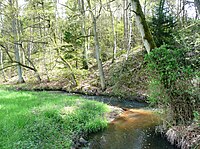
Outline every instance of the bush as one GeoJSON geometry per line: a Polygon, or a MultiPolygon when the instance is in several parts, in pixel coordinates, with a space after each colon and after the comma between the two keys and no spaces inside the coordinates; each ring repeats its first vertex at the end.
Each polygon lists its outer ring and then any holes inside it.
{"type": "Polygon", "coordinates": [[[150,93],[149,102],[152,104],[158,104],[166,107],[170,109],[171,113],[170,114],[172,119],[171,120],[175,123],[186,123],[194,118],[193,112],[199,109],[198,105],[199,101],[199,93],[197,88],[191,81],[199,78],[198,72],[190,61],[187,57],[187,51],[183,49],[178,49],[165,45],[164,45],[155,49],[148,55],[146,55],[145,59],[148,63],[148,69],[151,73],[150,86],[149,84],[150,93]]]}

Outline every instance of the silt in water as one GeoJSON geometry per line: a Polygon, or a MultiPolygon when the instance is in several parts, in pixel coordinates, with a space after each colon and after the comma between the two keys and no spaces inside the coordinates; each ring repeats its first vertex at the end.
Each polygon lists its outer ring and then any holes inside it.
{"type": "Polygon", "coordinates": [[[92,149],[176,149],[176,147],[172,146],[167,140],[158,134],[155,133],[155,126],[159,124],[160,120],[158,116],[154,112],[147,110],[135,109],[131,109],[127,111],[126,111],[113,121],[105,131],[95,134],[92,135],[90,141],[90,146],[88,146],[92,149]]]}

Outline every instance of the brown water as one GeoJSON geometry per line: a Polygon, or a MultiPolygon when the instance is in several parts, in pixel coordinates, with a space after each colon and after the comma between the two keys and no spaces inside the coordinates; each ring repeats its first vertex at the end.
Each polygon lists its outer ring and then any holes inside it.
{"type": "Polygon", "coordinates": [[[173,146],[168,143],[167,140],[158,134],[155,133],[155,126],[159,124],[160,123],[160,119],[158,115],[157,115],[153,112],[149,110],[137,109],[131,109],[123,113],[110,124],[108,128],[104,131],[90,136],[90,144],[89,148],[94,149],[175,149],[177,148],[173,146]]]}

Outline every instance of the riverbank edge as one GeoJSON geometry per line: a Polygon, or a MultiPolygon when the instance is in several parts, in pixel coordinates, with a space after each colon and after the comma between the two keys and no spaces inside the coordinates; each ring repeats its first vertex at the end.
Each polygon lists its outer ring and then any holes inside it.
{"type": "MultiPolygon", "coordinates": [[[[73,141],[72,147],[69,149],[77,149],[87,147],[85,148],[89,147],[90,142],[89,142],[88,138],[91,133],[81,133],[83,134],[79,134],[78,137],[77,135],[73,141]]],[[[106,121],[107,121],[108,125],[112,123],[113,119],[114,120],[122,114],[125,110],[121,108],[114,106],[112,106],[108,105],[109,110],[110,111],[106,113],[102,116],[105,117],[106,121]]]]}
{"type": "Polygon", "coordinates": [[[80,89],[75,89],[67,90],[61,87],[59,88],[53,88],[45,87],[39,88],[41,87],[34,86],[34,84],[25,84],[27,85],[21,84],[3,84],[2,87],[8,90],[13,90],[20,91],[18,90],[27,91],[59,91],[64,93],[75,94],[81,95],[94,96],[99,96],[112,97],[121,99],[125,99],[130,101],[134,101],[142,103],[148,104],[147,97],[146,95],[139,95],[141,94],[127,96],[125,95],[117,95],[112,93],[108,93],[104,91],[100,91],[100,90],[94,92],[89,90],[86,90],[84,91],[80,89]]]}

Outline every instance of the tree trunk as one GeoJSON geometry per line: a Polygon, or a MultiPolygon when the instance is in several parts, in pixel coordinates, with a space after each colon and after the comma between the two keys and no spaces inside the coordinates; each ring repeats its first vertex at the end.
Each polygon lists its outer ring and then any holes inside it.
{"type": "Polygon", "coordinates": [[[116,35],[115,28],[114,24],[115,26],[114,21],[114,16],[112,10],[110,6],[110,4],[108,1],[108,8],[110,13],[111,21],[112,28],[113,38],[113,51],[112,62],[113,64],[116,58],[117,44],[116,35]]]}
{"type": "MultiPolygon", "coordinates": [[[[30,28],[30,36],[31,34],[30,38],[30,42],[28,44],[27,49],[28,55],[28,59],[31,60],[31,55],[33,47],[33,42],[32,44],[33,39],[32,34],[34,33],[32,28],[30,28]]],[[[29,67],[30,66],[30,62],[28,62],[29,67]]]]}
{"type": "Polygon", "coordinates": [[[128,41],[128,12],[127,14],[128,10],[127,12],[128,8],[128,0],[123,0],[123,16],[124,30],[124,48],[127,49],[128,41]]]}
{"type": "Polygon", "coordinates": [[[86,40],[87,41],[85,36],[86,36],[85,21],[85,9],[84,0],[79,0],[78,2],[79,6],[79,10],[80,10],[82,16],[81,17],[82,21],[80,22],[82,23],[81,25],[81,29],[82,35],[84,36],[84,40],[83,55],[83,69],[88,69],[88,53],[87,44],[86,40]]]}
{"type": "MultiPolygon", "coordinates": [[[[25,82],[22,75],[22,69],[20,64],[18,64],[17,65],[18,79],[18,83],[24,83],[25,82]]],[[[14,45],[15,52],[15,56],[16,62],[19,62],[20,63],[20,57],[19,52],[19,48],[17,44],[14,45]]]]}
{"type": "Polygon", "coordinates": [[[94,34],[95,46],[96,56],[98,67],[100,78],[102,91],[103,89],[104,91],[106,87],[105,83],[105,79],[103,69],[102,62],[100,58],[100,50],[101,52],[98,39],[98,35],[96,25],[97,27],[96,22],[96,18],[93,17],[93,30],[94,34]]]}
{"type": "MultiPolygon", "coordinates": [[[[128,60],[129,53],[131,49],[132,37],[132,10],[130,7],[129,18],[129,34],[128,45],[126,57],[126,60],[128,60]]],[[[131,7],[132,5],[132,1],[130,5],[131,7]]]]}
{"type": "MultiPolygon", "coordinates": [[[[15,12],[11,12],[13,13],[12,16],[12,30],[14,38],[14,46],[15,56],[16,62],[20,63],[20,59],[19,48],[18,43],[19,37],[18,33],[19,29],[18,26],[19,28],[18,23],[16,17],[15,13],[14,15],[15,12]]],[[[21,64],[17,64],[18,80],[17,82],[19,83],[23,83],[25,82],[22,75],[22,69],[20,65],[21,64]]],[[[11,8],[14,9],[14,2],[11,0],[9,0],[11,8]]],[[[16,1],[16,4],[18,7],[17,3],[16,1]]],[[[14,11],[13,9],[12,11],[14,11]]]]}
{"type": "Polygon", "coordinates": [[[90,1],[91,0],[87,0],[88,4],[88,6],[90,10],[89,10],[92,17],[93,25],[93,29],[95,44],[95,48],[96,58],[98,66],[99,74],[101,85],[102,90],[105,90],[106,89],[105,78],[103,70],[102,62],[100,56],[100,51],[101,51],[98,38],[97,27],[96,18],[93,13],[91,8],[90,1]]]}
{"type": "Polygon", "coordinates": [[[141,35],[143,43],[145,48],[148,53],[153,49],[156,47],[156,46],[151,33],[149,28],[145,19],[145,17],[142,11],[142,8],[140,4],[139,0],[132,0],[132,6],[135,16],[136,24],[141,35]]]}
{"type": "Polygon", "coordinates": [[[7,81],[5,75],[3,61],[3,53],[1,49],[0,51],[0,62],[2,71],[0,72],[2,72],[2,76],[4,80],[5,83],[7,81]]]}
{"type": "Polygon", "coordinates": [[[200,0],[194,0],[195,7],[196,7],[198,11],[198,15],[200,15],[200,0]]]}

